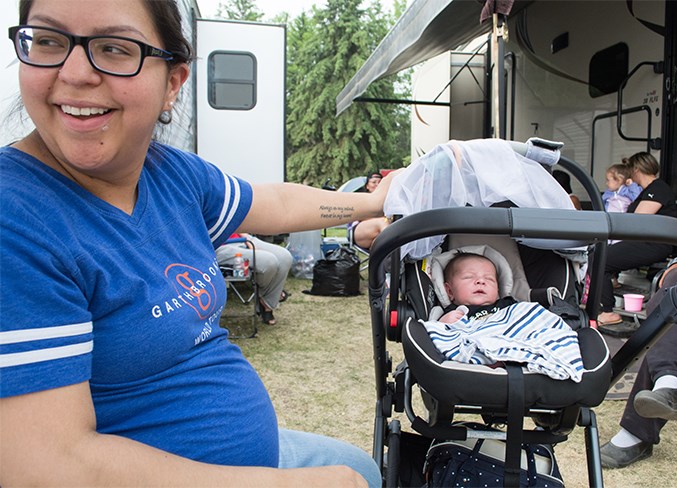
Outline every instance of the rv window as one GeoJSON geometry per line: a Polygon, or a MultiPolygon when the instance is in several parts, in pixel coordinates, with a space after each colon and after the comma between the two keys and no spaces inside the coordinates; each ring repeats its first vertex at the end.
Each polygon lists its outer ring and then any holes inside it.
{"type": "Polygon", "coordinates": [[[607,94],[617,92],[621,84],[628,74],[629,56],[628,45],[624,43],[619,43],[599,51],[592,56],[589,67],[589,93],[592,98],[598,97],[607,94]]]}
{"type": "Polygon", "coordinates": [[[209,55],[208,66],[208,99],[210,106],[216,109],[243,110],[251,110],[256,104],[256,59],[253,54],[248,52],[214,51],[209,55]]]}

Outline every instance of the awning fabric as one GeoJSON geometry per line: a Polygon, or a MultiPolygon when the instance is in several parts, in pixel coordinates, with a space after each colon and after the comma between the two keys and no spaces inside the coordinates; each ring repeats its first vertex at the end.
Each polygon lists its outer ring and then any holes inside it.
{"type": "Polygon", "coordinates": [[[480,24],[480,18],[484,2],[479,0],[414,0],[395,25],[337,97],[337,115],[349,107],[353,100],[363,94],[371,83],[381,78],[417,64],[449,50],[455,49],[491,29],[491,21],[480,24]]]}

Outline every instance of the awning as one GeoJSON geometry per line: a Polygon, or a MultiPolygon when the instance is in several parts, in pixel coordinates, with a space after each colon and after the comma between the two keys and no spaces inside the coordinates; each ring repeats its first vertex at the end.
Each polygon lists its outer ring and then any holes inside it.
{"type": "MultiPolygon", "coordinates": [[[[372,82],[431,58],[446,51],[455,49],[491,29],[491,21],[480,24],[480,17],[484,2],[477,0],[415,0],[413,2],[363,65],[336,98],[337,115],[349,107],[354,99],[362,95],[372,82]]],[[[520,9],[516,4],[512,10],[512,14],[520,9]]],[[[525,4],[529,1],[523,1],[518,3],[525,4]]]]}

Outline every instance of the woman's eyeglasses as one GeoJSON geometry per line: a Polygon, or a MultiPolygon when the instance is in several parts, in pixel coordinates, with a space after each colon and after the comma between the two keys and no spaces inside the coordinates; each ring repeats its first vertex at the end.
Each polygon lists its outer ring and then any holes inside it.
{"type": "Polygon", "coordinates": [[[140,73],[145,57],[157,57],[169,62],[173,57],[172,53],[149,45],[134,39],[116,36],[77,36],[54,28],[22,25],[9,28],[9,38],[13,41],[16,53],[20,61],[28,65],[47,68],[58,67],[63,65],[75,46],[82,46],[92,67],[103,73],[116,76],[131,77],[140,73]]]}

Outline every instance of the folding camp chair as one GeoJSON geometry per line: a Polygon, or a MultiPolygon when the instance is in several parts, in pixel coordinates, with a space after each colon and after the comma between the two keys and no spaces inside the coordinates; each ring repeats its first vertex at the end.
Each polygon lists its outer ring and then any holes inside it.
{"type": "MultiPolygon", "coordinates": [[[[224,317],[234,318],[251,317],[251,330],[248,332],[244,332],[237,327],[229,327],[231,333],[231,337],[236,338],[244,337],[249,338],[255,337],[258,331],[257,322],[257,318],[260,313],[259,289],[256,279],[256,251],[254,243],[249,239],[242,237],[229,239],[225,244],[229,244],[246,243],[248,247],[252,249],[252,261],[249,265],[248,272],[244,277],[234,276],[233,269],[229,266],[221,265],[220,268],[228,289],[238,298],[242,305],[246,306],[253,304],[251,312],[234,314],[224,313],[224,317]],[[252,291],[244,290],[242,286],[248,284],[252,291]]],[[[225,310],[228,311],[228,304],[225,310]]]]}

